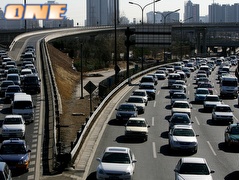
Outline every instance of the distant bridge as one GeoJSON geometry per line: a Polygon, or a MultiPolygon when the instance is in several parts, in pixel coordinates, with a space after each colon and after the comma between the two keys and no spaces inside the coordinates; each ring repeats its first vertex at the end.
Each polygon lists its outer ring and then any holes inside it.
{"type": "MultiPolygon", "coordinates": [[[[176,23],[154,24],[159,28],[163,28],[163,26],[171,26],[172,30],[172,44],[178,41],[182,41],[186,40],[195,45],[195,49],[197,50],[197,53],[206,54],[209,48],[213,50],[217,49],[214,47],[220,47],[224,52],[225,56],[227,51],[235,52],[239,45],[239,23],[184,23],[174,22],[176,23]]],[[[19,30],[0,30],[0,44],[4,44],[4,45],[8,46],[16,36],[25,32],[25,29],[19,30]]],[[[128,26],[132,29],[134,29],[136,25],[129,24],[131,25],[118,25],[117,28],[122,31],[128,26]]],[[[97,26],[99,27],[86,27],[86,29],[90,29],[90,28],[94,29],[98,28],[102,29],[103,28],[107,29],[108,28],[114,31],[114,28],[109,26],[103,27],[97,26]]],[[[34,29],[29,29],[29,31],[36,30],[34,29]]],[[[35,29],[38,30],[47,30],[45,29],[35,29]]],[[[143,24],[146,25],[148,24],[143,24]]],[[[100,29],[99,32],[100,34],[100,29]]]]}

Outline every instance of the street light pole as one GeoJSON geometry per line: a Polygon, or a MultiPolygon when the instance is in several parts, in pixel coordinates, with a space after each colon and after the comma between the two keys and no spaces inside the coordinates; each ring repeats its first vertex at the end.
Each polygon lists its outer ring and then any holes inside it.
{"type": "Polygon", "coordinates": [[[183,39],[183,35],[182,26],[182,22],[184,22],[188,20],[193,18],[194,17],[190,17],[188,18],[187,18],[182,21],[180,21],[181,37],[180,50],[180,60],[182,61],[183,52],[182,47],[182,46],[183,42],[182,44],[183,39]]]}
{"type": "MultiPolygon", "coordinates": [[[[161,14],[163,18],[163,22],[164,28],[165,30],[166,21],[166,17],[169,16],[169,15],[179,11],[181,9],[177,9],[177,10],[170,12],[165,15],[163,13],[159,12],[154,12],[156,13],[160,13],[161,14]]],[[[163,54],[164,62],[166,62],[165,53],[165,46],[164,44],[163,54]]]]}
{"type": "MultiPolygon", "coordinates": [[[[143,23],[144,25],[143,21],[144,9],[148,6],[152,4],[156,5],[155,4],[155,3],[160,1],[161,0],[156,0],[154,1],[149,3],[142,7],[140,4],[133,2],[130,1],[129,3],[135,5],[137,5],[139,8],[140,6],[140,8],[142,12],[142,16],[141,23],[143,28],[143,23]]],[[[141,67],[142,71],[144,69],[143,66],[144,57],[142,56],[144,56],[143,47],[143,45],[141,50],[142,52],[141,67]]]]}
{"type": "MultiPolygon", "coordinates": [[[[27,22],[25,18],[24,23],[24,29],[26,33],[27,30],[27,22]]],[[[26,6],[26,0],[24,0],[24,6],[26,6]]]]}

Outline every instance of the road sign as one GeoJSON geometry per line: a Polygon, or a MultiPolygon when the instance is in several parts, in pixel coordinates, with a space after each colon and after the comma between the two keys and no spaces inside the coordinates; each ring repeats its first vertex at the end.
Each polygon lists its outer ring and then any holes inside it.
{"type": "Polygon", "coordinates": [[[98,86],[94,85],[90,80],[84,87],[84,88],[89,94],[93,94],[92,93],[97,87],[98,86]]]}

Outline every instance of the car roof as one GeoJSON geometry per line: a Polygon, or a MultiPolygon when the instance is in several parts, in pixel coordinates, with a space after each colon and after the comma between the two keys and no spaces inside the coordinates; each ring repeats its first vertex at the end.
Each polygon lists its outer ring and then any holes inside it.
{"type": "Polygon", "coordinates": [[[174,125],[173,129],[193,129],[191,125],[174,125]]]}
{"type": "Polygon", "coordinates": [[[7,140],[5,140],[2,142],[2,146],[4,144],[14,143],[15,144],[25,144],[25,140],[24,140],[17,138],[11,138],[7,140]]]}
{"type": "Polygon", "coordinates": [[[239,126],[239,123],[234,123],[229,125],[230,127],[234,127],[239,126]]]}
{"type": "Polygon", "coordinates": [[[187,101],[182,101],[178,100],[173,103],[182,103],[189,104],[189,102],[187,101]]]}
{"type": "Polygon", "coordinates": [[[208,92],[208,88],[198,88],[195,90],[199,91],[197,90],[207,90],[208,92]]]}
{"type": "Polygon", "coordinates": [[[143,117],[130,117],[129,120],[138,120],[145,121],[145,118],[143,117]]]}
{"type": "Polygon", "coordinates": [[[206,163],[206,159],[205,158],[197,157],[183,157],[182,159],[181,157],[182,163],[196,163],[205,164],[206,163]]]}
{"type": "Polygon", "coordinates": [[[128,153],[129,152],[129,148],[125,147],[107,147],[105,150],[105,152],[109,152],[122,153],[128,153]]]}
{"type": "Polygon", "coordinates": [[[187,113],[173,113],[172,117],[173,116],[188,116],[189,117],[187,113]]]}
{"type": "Polygon", "coordinates": [[[215,94],[211,95],[213,94],[209,94],[205,97],[219,97],[219,96],[215,94]]]}
{"type": "Polygon", "coordinates": [[[5,118],[22,118],[22,115],[6,115],[5,118]]]}
{"type": "Polygon", "coordinates": [[[219,107],[217,106],[224,107],[231,107],[229,105],[225,104],[218,104],[215,106],[219,107]]]}

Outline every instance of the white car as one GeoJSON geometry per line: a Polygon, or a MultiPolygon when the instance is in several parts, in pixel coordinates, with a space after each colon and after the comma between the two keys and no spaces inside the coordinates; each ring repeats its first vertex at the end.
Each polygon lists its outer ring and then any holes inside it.
{"type": "Polygon", "coordinates": [[[130,148],[124,147],[107,147],[103,153],[103,154],[101,158],[97,158],[97,161],[99,161],[99,164],[96,171],[96,177],[98,180],[103,179],[126,179],[130,180],[134,178],[133,177],[135,166],[136,160],[134,155],[130,148]]]}
{"type": "Polygon", "coordinates": [[[6,115],[4,121],[3,119],[2,130],[2,138],[6,139],[15,137],[18,138],[25,138],[25,131],[26,127],[25,126],[25,122],[22,116],[20,115],[6,115]]]}
{"type": "Polygon", "coordinates": [[[189,98],[187,97],[186,93],[180,92],[175,92],[171,98],[171,104],[172,106],[174,102],[177,101],[188,101],[189,98]]]}
{"type": "Polygon", "coordinates": [[[178,162],[174,170],[175,174],[175,180],[192,180],[196,179],[205,180],[213,180],[212,173],[216,172],[215,171],[210,169],[205,158],[195,157],[182,157],[178,162]]]}
{"type": "Polygon", "coordinates": [[[214,107],[215,106],[219,104],[222,104],[222,102],[218,95],[207,95],[205,101],[204,100],[204,105],[203,105],[204,107],[204,111],[211,111],[214,107]]]}
{"type": "Polygon", "coordinates": [[[214,122],[218,121],[219,122],[225,121],[223,122],[233,123],[233,116],[234,116],[232,111],[229,105],[223,104],[219,104],[217,105],[213,108],[212,115],[212,121],[214,122]]]}
{"type": "Polygon", "coordinates": [[[188,114],[189,117],[191,117],[191,111],[192,107],[190,103],[186,101],[175,101],[172,106],[171,112],[172,116],[174,113],[184,113],[188,114]]]}
{"type": "Polygon", "coordinates": [[[140,96],[144,99],[145,103],[146,106],[148,102],[148,96],[146,90],[136,89],[138,90],[135,90],[133,91],[131,96],[140,96]]]}
{"type": "Polygon", "coordinates": [[[198,145],[197,136],[192,127],[193,126],[187,125],[175,125],[169,132],[169,146],[170,150],[178,150],[189,151],[193,153],[196,153],[198,148],[198,145]]]}
{"type": "Polygon", "coordinates": [[[127,121],[127,122],[125,126],[125,137],[128,138],[143,138],[144,141],[147,141],[148,137],[148,128],[150,127],[145,119],[146,118],[140,117],[133,117],[131,118],[127,121]]]}
{"type": "Polygon", "coordinates": [[[143,98],[144,97],[138,96],[130,96],[126,102],[131,104],[135,104],[135,105],[137,108],[139,114],[143,114],[145,111],[145,102],[143,98]]]}

